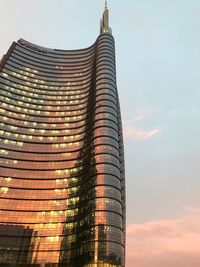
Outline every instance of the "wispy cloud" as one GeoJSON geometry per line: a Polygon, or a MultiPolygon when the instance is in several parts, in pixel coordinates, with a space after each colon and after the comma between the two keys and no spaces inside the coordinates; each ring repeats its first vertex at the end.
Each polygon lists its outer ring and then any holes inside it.
{"type": "Polygon", "coordinates": [[[153,108],[151,108],[138,112],[137,113],[135,116],[136,117],[129,118],[128,123],[130,124],[138,121],[142,121],[150,117],[151,117],[159,112],[157,109],[153,108]]]}
{"type": "Polygon", "coordinates": [[[149,222],[142,224],[133,224],[128,226],[127,233],[127,267],[137,266],[138,267],[161,267],[200,267],[200,209],[191,209],[186,215],[181,218],[170,220],[165,220],[149,222]]]}
{"type": "Polygon", "coordinates": [[[147,130],[143,130],[134,126],[129,126],[124,129],[124,137],[129,139],[138,140],[145,140],[150,138],[160,133],[160,129],[155,129],[147,130]]]}

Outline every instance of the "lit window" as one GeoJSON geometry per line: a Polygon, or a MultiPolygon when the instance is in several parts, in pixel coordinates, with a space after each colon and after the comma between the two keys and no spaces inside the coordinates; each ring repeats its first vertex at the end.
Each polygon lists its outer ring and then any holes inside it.
{"type": "Polygon", "coordinates": [[[7,187],[1,187],[0,190],[1,192],[6,193],[8,192],[9,188],[7,187]]]}

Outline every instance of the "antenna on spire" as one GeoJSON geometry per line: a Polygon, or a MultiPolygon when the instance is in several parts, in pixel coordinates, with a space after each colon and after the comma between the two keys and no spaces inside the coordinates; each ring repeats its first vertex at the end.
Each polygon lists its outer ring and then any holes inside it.
{"type": "Polygon", "coordinates": [[[105,0],[105,9],[109,9],[108,8],[107,0],[105,0]]]}

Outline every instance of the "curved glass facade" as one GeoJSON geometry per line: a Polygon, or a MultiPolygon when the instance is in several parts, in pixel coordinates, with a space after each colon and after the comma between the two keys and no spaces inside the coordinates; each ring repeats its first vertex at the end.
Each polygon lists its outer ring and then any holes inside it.
{"type": "Polygon", "coordinates": [[[97,266],[107,267],[124,266],[125,227],[124,160],[120,113],[118,96],[116,84],[114,40],[110,33],[103,32],[98,38],[94,45],[86,49],[69,51],[43,48],[21,39],[12,45],[8,52],[1,62],[0,69],[0,266],[65,267],[88,267],[97,266]]]}

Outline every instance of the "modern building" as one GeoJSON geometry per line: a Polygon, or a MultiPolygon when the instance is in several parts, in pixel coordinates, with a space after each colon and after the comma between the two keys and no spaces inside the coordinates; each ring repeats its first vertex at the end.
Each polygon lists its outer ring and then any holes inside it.
{"type": "Polygon", "coordinates": [[[124,266],[125,238],[125,207],[124,164],[122,130],[118,94],[116,84],[115,57],[114,39],[108,21],[108,9],[106,5],[102,18],[100,34],[95,43],[89,48],[78,50],[62,50],[45,48],[21,39],[13,43],[7,53],[2,59],[0,65],[0,266],[7,267],[115,267],[124,266]]]}

